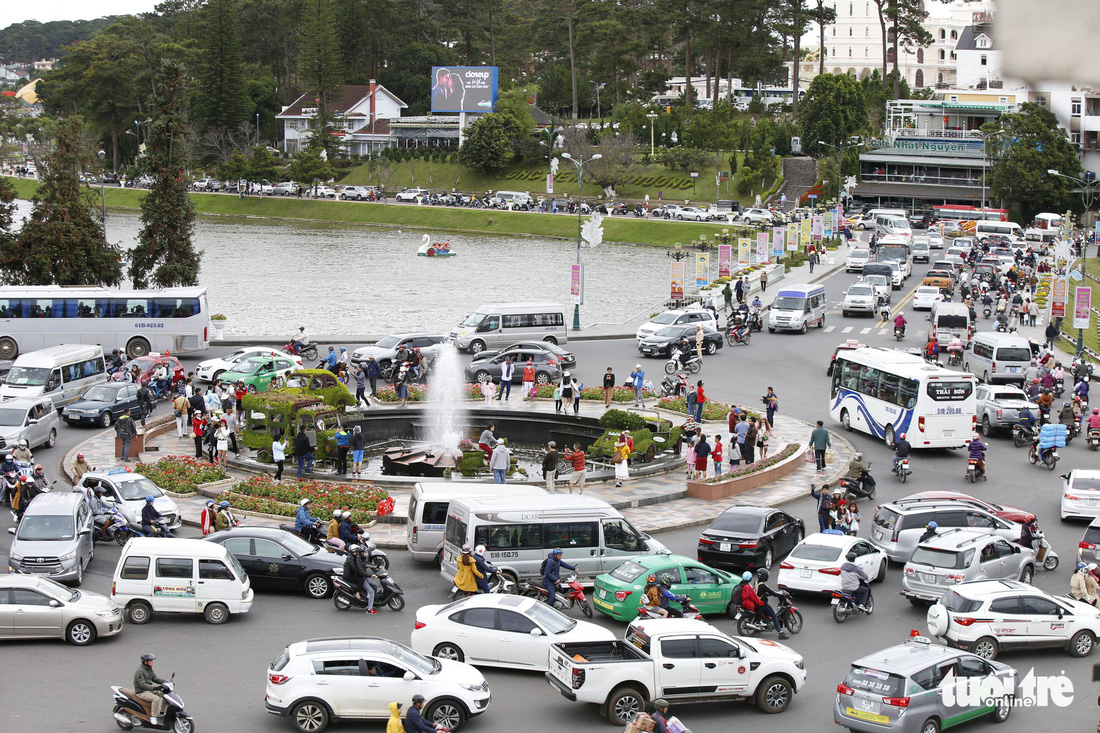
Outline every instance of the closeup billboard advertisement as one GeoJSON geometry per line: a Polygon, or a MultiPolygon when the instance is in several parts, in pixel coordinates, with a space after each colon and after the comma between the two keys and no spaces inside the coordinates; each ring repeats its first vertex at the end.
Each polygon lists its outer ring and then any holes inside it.
{"type": "Polygon", "coordinates": [[[486,67],[432,67],[431,107],[432,113],[451,112],[489,113],[494,110],[498,92],[498,68],[486,67]]]}

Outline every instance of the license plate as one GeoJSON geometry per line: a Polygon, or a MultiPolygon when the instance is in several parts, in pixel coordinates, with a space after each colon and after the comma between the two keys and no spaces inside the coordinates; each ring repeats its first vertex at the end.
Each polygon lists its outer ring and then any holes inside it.
{"type": "Polygon", "coordinates": [[[936,583],[936,576],[932,574],[922,573],[920,575],[922,581],[926,583],[936,583]]]}
{"type": "Polygon", "coordinates": [[[953,437],[955,431],[953,430],[944,430],[943,433],[944,437],[953,437]]]}
{"type": "Polygon", "coordinates": [[[722,552],[731,552],[732,543],[719,543],[719,550],[722,552]]]}
{"type": "Polygon", "coordinates": [[[874,538],[877,540],[881,540],[883,537],[883,532],[878,530],[874,531],[874,538]]]}
{"type": "Polygon", "coordinates": [[[877,712],[877,705],[874,700],[868,699],[860,699],[858,703],[859,709],[869,712],[877,712]]]}
{"type": "Polygon", "coordinates": [[[838,605],[839,601],[839,599],[834,597],[831,601],[831,605],[838,605]]]}
{"type": "Polygon", "coordinates": [[[846,707],[846,714],[851,717],[883,725],[890,723],[888,716],[868,712],[863,710],[858,710],[851,707],[846,707]]]}
{"type": "Polygon", "coordinates": [[[800,578],[808,578],[812,577],[812,569],[800,569],[800,578]]]}
{"type": "Polygon", "coordinates": [[[607,594],[606,590],[602,589],[600,589],[598,594],[600,598],[606,598],[607,594]]]}
{"type": "Polygon", "coordinates": [[[610,611],[615,608],[610,604],[597,598],[594,601],[596,606],[610,611]]]}
{"type": "Polygon", "coordinates": [[[1087,506],[1093,507],[1097,506],[1099,500],[1095,499],[1087,499],[1086,502],[1087,506]]]}
{"type": "Polygon", "coordinates": [[[1019,368],[1017,367],[1010,367],[1009,366],[1008,371],[1012,373],[1018,372],[1019,368]]]}

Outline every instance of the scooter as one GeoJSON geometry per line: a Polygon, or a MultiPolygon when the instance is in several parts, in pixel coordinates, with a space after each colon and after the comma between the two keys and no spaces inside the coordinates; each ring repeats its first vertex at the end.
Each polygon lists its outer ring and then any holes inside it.
{"type": "Polygon", "coordinates": [[[449,595],[449,601],[454,601],[470,597],[485,592],[492,594],[517,594],[516,584],[509,577],[498,571],[491,571],[487,580],[488,591],[466,591],[459,589],[456,585],[452,585],[449,595]]]}
{"type": "Polygon", "coordinates": [[[977,459],[969,458],[966,475],[967,480],[971,483],[975,483],[980,478],[987,481],[987,477],[983,474],[978,465],[979,461],[977,459]]]}
{"type": "Polygon", "coordinates": [[[1038,439],[1036,438],[1031,445],[1028,455],[1029,462],[1034,465],[1042,464],[1052,471],[1053,471],[1060,456],[1058,455],[1057,448],[1053,446],[1040,451],[1038,447],[1038,439]]]}
{"type": "Polygon", "coordinates": [[[731,346],[739,344],[749,345],[751,337],[751,327],[747,324],[744,323],[732,326],[727,329],[727,343],[731,346]]]}
{"type": "Polygon", "coordinates": [[[1013,442],[1017,448],[1035,440],[1037,436],[1036,429],[1029,423],[1015,423],[1012,428],[1013,442]]]}
{"type": "MultiPolygon", "coordinates": [[[[860,607],[851,593],[835,590],[832,594],[833,618],[836,623],[844,623],[849,617],[859,615],[872,615],[874,608],[874,601],[868,585],[868,594],[865,609],[860,607]]],[[[866,585],[861,582],[861,586],[866,585]]]]}
{"type": "Polygon", "coordinates": [[[10,471],[3,475],[2,489],[0,489],[0,502],[8,505],[12,505],[18,486],[19,473],[15,471],[10,471]]]}
{"type": "Polygon", "coordinates": [[[162,517],[154,521],[151,531],[144,530],[140,524],[140,520],[128,523],[128,530],[138,536],[142,536],[166,538],[173,538],[176,536],[167,528],[167,520],[162,517]]]}
{"type": "MultiPolygon", "coordinates": [[[[759,633],[763,633],[775,631],[770,617],[755,613],[739,607],[735,615],[735,620],[737,635],[744,636],[754,636],[759,633]]],[[[803,626],[803,617],[801,613],[793,604],[791,596],[787,591],[779,591],[777,595],[778,603],[776,614],[783,629],[793,634],[799,633],[803,626]]]]}
{"type": "Polygon", "coordinates": [[[951,366],[957,366],[961,365],[962,361],[962,351],[955,349],[957,350],[948,350],[948,364],[951,366]]]}
{"type": "MultiPolygon", "coordinates": [[[[702,619],[702,614],[690,601],[689,597],[687,601],[679,602],[680,607],[680,611],[670,606],[668,609],[668,618],[682,618],[692,620],[698,620],[702,619]]],[[[649,606],[640,605],[638,611],[637,618],[642,619],[656,619],[665,618],[654,612],[649,606]]]]}
{"type": "MultiPolygon", "coordinates": [[[[875,497],[876,485],[868,470],[864,469],[861,473],[860,480],[852,479],[846,476],[840,478],[841,487],[845,489],[846,493],[857,498],[872,499],[875,497]]],[[[867,468],[872,464],[869,462],[867,468]]]]}
{"type": "Polygon", "coordinates": [[[312,344],[302,347],[300,351],[296,351],[293,343],[289,343],[284,347],[284,351],[302,357],[302,361],[313,361],[319,358],[316,346],[312,344]]]}
{"type": "Polygon", "coordinates": [[[93,541],[114,541],[120,546],[125,545],[128,540],[135,535],[126,518],[116,509],[112,507],[107,509],[105,514],[96,515],[94,520],[93,541]]]}
{"type": "MultiPolygon", "coordinates": [[[[582,586],[574,574],[559,581],[557,594],[554,605],[558,610],[564,611],[579,605],[586,618],[592,618],[593,614],[592,606],[587,599],[582,586]]],[[[534,598],[542,601],[548,594],[546,590],[541,584],[535,584],[527,580],[521,595],[534,598]]]]}
{"type": "MultiPolygon", "coordinates": [[[[375,593],[374,607],[386,606],[395,611],[401,611],[405,606],[403,591],[384,569],[377,569],[378,588],[375,593]]],[[[355,588],[351,583],[341,576],[333,575],[333,603],[338,610],[361,609],[367,609],[367,601],[365,597],[358,596],[360,589],[355,588]]]]}
{"type": "Polygon", "coordinates": [[[183,702],[174,689],[174,675],[160,686],[163,691],[164,711],[155,724],[151,723],[149,703],[137,697],[133,691],[117,686],[111,686],[114,703],[113,717],[121,730],[130,730],[134,728],[169,731],[176,733],[194,733],[195,725],[192,716],[185,711],[183,702]]]}
{"type": "Polygon", "coordinates": [[[900,479],[903,484],[906,482],[907,478],[912,472],[910,468],[910,459],[907,457],[897,459],[892,472],[900,479]]]}
{"type": "Polygon", "coordinates": [[[982,311],[984,319],[989,319],[992,314],[992,309],[990,305],[984,305],[982,311]]]}
{"type": "Polygon", "coordinates": [[[1094,451],[1100,448],[1100,428],[1090,428],[1087,433],[1086,442],[1089,448],[1094,451]]]}
{"type": "Polygon", "coordinates": [[[905,333],[905,327],[895,326],[894,331],[894,336],[897,341],[903,340],[905,333]]]}
{"type": "Polygon", "coordinates": [[[687,383],[686,375],[681,372],[673,376],[666,376],[661,383],[662,396],[667,397],[673,396],[676,397],[686,397],[687,383]]]}
{"type": "Polygon", "coordinates": [[[1060,561],[1059,557],[1051,545],[1046,539],[1042,531],[1035,533],[1035,538],[1039,544],[1036,554],[1036,559],[1039,564],[1044,570],[1051,571],[1055,570],[1058,566],[1060,561]]]}
{"type": "Polygon", "coordinates": [[[696,355],[691,355],[685,363],[681,364],[681,358],[682,353],[678,348],[674,348],[671,353],[670,359],[665,363],[665,370],[666,374],[672,374],[679,370],[685,370],[693,374],[698,373],[701,369],[701,359],[696,355]]]}

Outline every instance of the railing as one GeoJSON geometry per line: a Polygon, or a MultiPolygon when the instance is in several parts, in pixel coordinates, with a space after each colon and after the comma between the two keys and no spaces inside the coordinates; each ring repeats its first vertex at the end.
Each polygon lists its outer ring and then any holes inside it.
{"type": "Polygon", "coordinates": [[[966,187],[981,187],[981,177],[972,178],[963,176],[942,176],[891,174],[885,174],[863,173],[861,177],[861,182],[901,183],[931,185],[944,185],[966,187]]]}
{"type": "Polygon", "coordinates": [[[921,137],[951,139],[973,139],[982,140],[982,134],[980,130],[960,130],[938,129],[899,128],[889,131],[897,137],[921,137]]]}

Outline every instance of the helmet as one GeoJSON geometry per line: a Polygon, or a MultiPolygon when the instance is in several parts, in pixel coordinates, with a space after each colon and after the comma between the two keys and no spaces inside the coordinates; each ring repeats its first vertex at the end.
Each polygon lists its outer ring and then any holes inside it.
{"type": "Polygon", "coordinates": [[[28,441],[25,439],[20,439],[19,444],[20,447],[24,447],[24,448],[28,447],[28,441]]]}
{"type": "Polygon", "coordinates": [[[1092,414],[1100,414],[1100,408],[1096,408],[1094,407],[1092,411],[1092,414]]]}
{"type": "Polygon", "coordinates": [[[337,519],[341,517],[342,513],[340,509],[334,509],[332,513],[333,517],[337,519]]]}
{"type": "Polygon", "coordinates": [[[471,552],[471,548],[469,544],[464,544],[461,549],[462,554],[467,554],[471,552]]]}
{"type": "Polygon", "coordinates": [[[762,581],[767,581],[770,577],[770,571],[766,568],[761,568],[757,570],[756,576],[762,581]]]}
{"type": "Polygon", "coordinates": [[[474,553],[480,556],[484,556],[486,549],[485,545],[479,545],[475,547],[474,553]]]}
{"type": "Polygon", "coordinates": [[[421,694],[417,693],[412,698],[412,702],[414,705],[426,702],[426,698],[421,694]]]}
{"type": "Polygon", "coordinates": [[[651,573],[646,578],[647,583],[656,583],[657,581],[657,577],[655,574],[651,573]]]}
{"type": "Polygon", "coordinates": [[[345,509],[342,513],[342,517],[343,519],[347,519],[351,518],[352,514],[350,511],[346,510],[345,509]]]}
{"type": "Polygon", "coordinates": [[[748,582],[753,579],[753,575],[750,571],[745,571],[741,577],[743,582],[748,582]]]}
{"type": "Polygon", "coordinates": [[[667,586],[671,586],[675,581],[674,577],[670,573],[665,573],[660,576],[661,583],[667,586]]]}
{"type": "Polygon", "coordinates": [[[855,552],[848,552],[846,556],[846,560],[849,562],[854,562],[857,558],[857,556],[855,552]]]}
{"type": "Polygon", "coordinates": [[[312,503],[312,499],[307,497],[300,500],[300,505],[304,507],[305,506],[311,503],[312,503]]]}
{"type": "Polygon", "coordinates": [[[901,433],[899,436],[899,438],[903,440],[906,439],[906,433],[901,433]]]}
{"type": "Polygon", "coordinates": [[[10,462],[11,461],[13,460],[13,455],[9,453],[5,455],[5,460],[10,462]]]}
{"type": "Polygon", "coordinates": [[[662,698],[660,698],[654,701],[654,707],[659,710],[663,710],[668,708],[669,706],[668,702],[662,698]]]}
{"type": "Polygon", "coordinates": [[[144,497],[144,501],[148,502],[152,502],[154,501],[154,497],[152,495],[148,495],[144,497]]]}
{"type": "Polygon", "coordinates": [[[1089,563],[1087,567],[1089,571],[1094,571],[1098,569],[1098,567],[1097,563],[1093,562],[1094,563],[1089,563]]]}
{"type": "Polygon", "coordinates": [[[933,529],[933,530],[938,528],[938,523],[934,521],[930,521],[926,526],[927,529],[933,529]]]}
{"type": "Polygon", "coordinates": [[[155,655],[151,653],[145,653],[140,656],[140,660],[143,662],[150,662],[156,659],[155,655]]]}
{"type": "Polygon", "coordinates": [[[205,507],[210,507],[215,505],[214,501],[210,499],[208,499],[205,503],[205,507]]]}
{"type": "Polygon", "coordinates": [[[552,554],[557,555],[562,555],[564,551],[560,548],[555,548],[552,553],[552,554]]]}
{"type": "Polygon", "coordinates": [[[329,346],[328,349],[331,352],[335,350],[333,346],[329,346]]]}
{"type": "Polygon", "coordinates": [[[1083,562],[1079,562],[1077,565],[1077,570],[1079,571],[1087,569],[1087,565],[1083,562]]]}
{"type": "Polygon", "coordinates": [[[43,470],[43,466],[41,464],[37,464],[34,468],[35,473],[43,470]]]}
{"type": "Polygon", "coordinates": [[[361,551],[362,547],[357,544],[352,544],[347,547],[347,551],[350,553],[356,553],[361,551]]]}
{"type": "Polygon", "coordinates": [[[346,348],[345,347],[341,347],[340,351],[342,352],[346,352],[346,348]]]}
{"type": "Polygon", "coordinates": [[[224,500],[220,502],[219,507],[225,509],[223,508],[227,508],[231,505],[228,501],[224,500]]]}
{"type": "Polygon", "coordinates": [[[300,332],[304,332],[305,328],[304,326],[301,326],[299,329],[300,332]]]}
{"type": "Polygon", "coordinates": [[[76,457],[79,460],[84,458],[84,454],[80,453],[78,453],[76,457]]]}
{"type": "Polygon", "coordinates": [[[860,461],[862,460],[863,456],[864,455],[860,452],[856,452],[854,455],[855,460],[860,461]]]}

